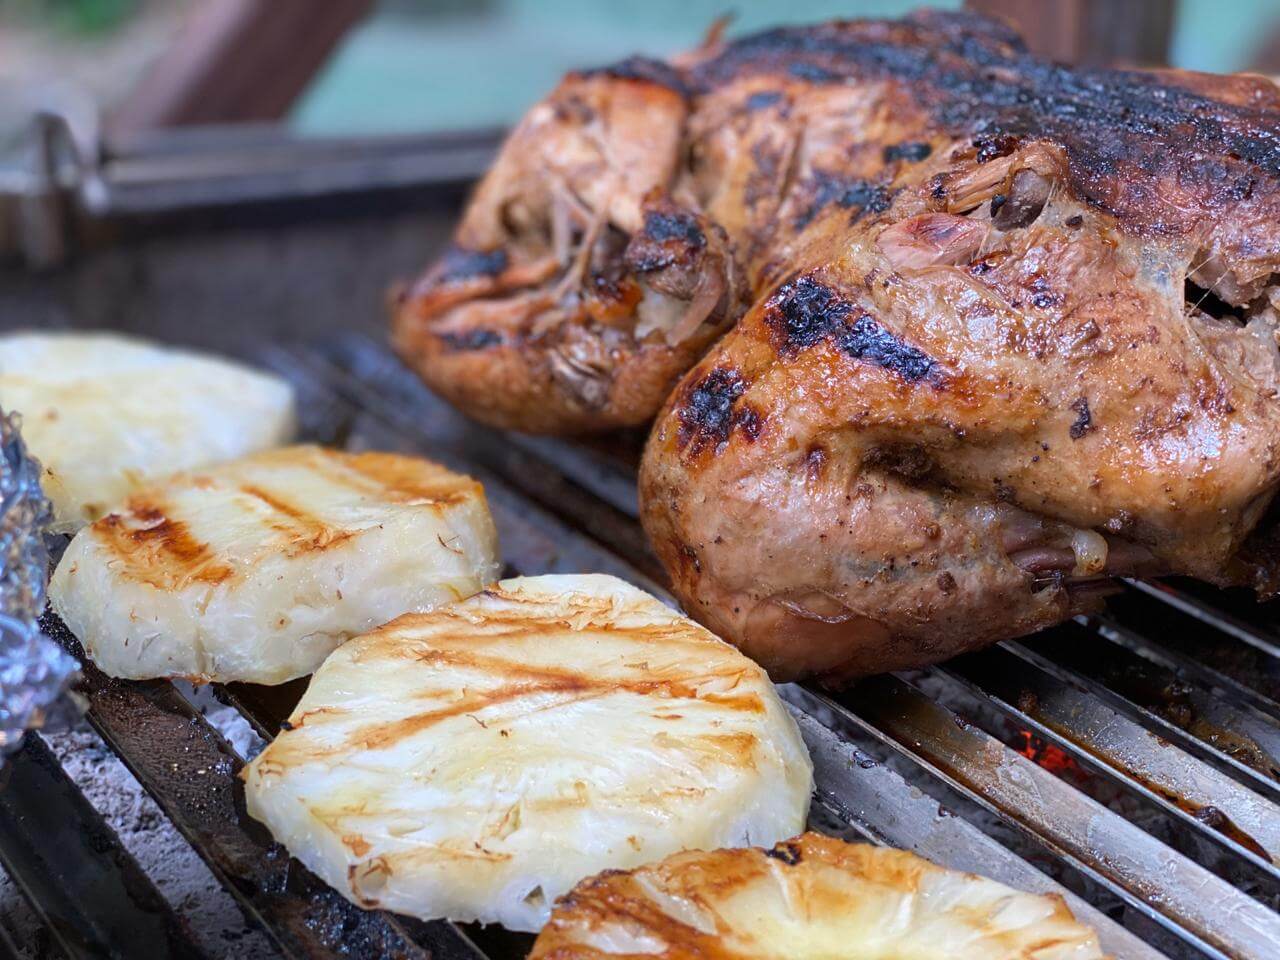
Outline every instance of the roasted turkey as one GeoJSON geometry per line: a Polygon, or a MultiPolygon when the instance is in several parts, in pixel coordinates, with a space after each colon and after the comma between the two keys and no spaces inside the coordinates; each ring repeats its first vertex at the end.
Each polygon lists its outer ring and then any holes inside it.
{"type": "Polygon", "coordinates": [[[1095,606],[1116,575],[1180,574],[1272,592],[1277,582],[1271,503],[1279,480],[1280,90],[1262,78],[1066,68],[1033,57],[1006,28],[971,16],[928,13],[897,22],[841,22],[714,42],[671,66],[641,60],[571,78],[521,125],[469,208],[454,249],[402,302],[396,341],[432,385],[481,418],[515,428],[566,431],[642,422],[680,369],[732,325],[677,385],[657,419],[640,475],[642,520],[686,610],[783,678],[813,675],[832,681],[921,664],[1046,626],[1095,606]]]}

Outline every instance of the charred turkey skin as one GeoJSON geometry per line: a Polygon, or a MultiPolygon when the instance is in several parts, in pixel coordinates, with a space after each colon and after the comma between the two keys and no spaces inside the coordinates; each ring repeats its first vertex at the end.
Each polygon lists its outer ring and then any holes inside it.
{"type": "Polygon", "coordinates": [[[640,482],[642,520],[686,610],[783,679],[812,675],[836,684],[863,674],[917,666],[1050,625],[1095,607],[1113,576],[1175,574],[1272,591],[1275,547],[1268,509],[1280,480],[1276,274],[1280,262],[1280,95],[1268,80],[1188,74],[1074,70],[1038,60],[1005,30],[970,17],[929,15],[894,23],[852,22],[761,33],[703,55],[686,69],[700,116],[720,109],[725,117],[695,141],[718,174],[701,210],[733,239],[755,300],[741,321],[684,377],[660,413],[643,460],[640,482]],[[767,177],[777,152],[791,170],[777,192],[728,186],[767,177]],[[766,134],[730,118],[759,108],[778,111],[766,134]]]}

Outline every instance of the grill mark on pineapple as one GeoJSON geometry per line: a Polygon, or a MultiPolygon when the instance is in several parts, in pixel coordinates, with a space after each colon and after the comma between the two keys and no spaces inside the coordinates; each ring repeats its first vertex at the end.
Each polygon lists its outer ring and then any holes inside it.
{"type": "MultiPolygon", "coordinates": [[[[519,636],[535,641],[537,634],[570,631],[596,631],[624,636],[638,643],[682,647],[696,651],[705,658],[713,652],[721,655],[732,654],[734,649],[701,626],[675,618],[658,622],[619,625],[617,617],[647,612],[604,605],[578,608],[571,614],[558,612],[567,601],[537,600],[543,608],[536,611],[507,610],[485,606],[477,602],[486,597],[499,598],[503,597],[491,587],[465,602],[423,613],[406,613],[365,636],[389,640],[408,654],[412,649],[405,645],[414,641],[429,643],[436,637],[446,637],[451,644],[482,644],[519,636]],[[464,633],[443,620],[466,625],[464,633]]],[[[660,611],[664,615],[670,612],[663,606],[660,611]]]]}
{"type": "Polygon", "coordinates": [[[298,715],[296,719],[292,721],[292,728],[296,729],[305,725],[310,718],[314,716],[327,716],[331,715],[340,716],[346,715],[349,711],[333,706],[327,706],[307,710],[298,715]]]}
{"type": "Polygon", "coordinates": [[[764,714],[766,710],[763,700],[754,692],[743,695],[730,695],[711,692],[703,695],[701,699],[720,707],[724,707],[742,712],[764,714]]]}
{"type": "Polygon", "coordinates": [[[274,530],[292,537],[286,555],[291,559],[313,551],[321,551],[351,539],[354,535],[354,531],[335,528],[297,505],[289,502],[279,495],[252,484],[241,484],[239,488],[242,493],[263,503],[285,519],[282,521],[275,517],[263,519],[274,530]]]}
{"type": "Polygon", "coordinates": [[[361,836],[357,834],[346,834],[341,837],[341,841],[356,857],[364,857],[373,847],[361,836]]]}
{"type": "Polygon", "coordinates": [[[130,497],[124,514],[113,513],[99,521],[93,529],[108,553],[120,562],[119,574],[124,577],[162,589],[177,589],[194,582],[216,585],[229,579],[236,573],[231,566],[219,560],[213,548],[195,537],[184,522],[168,515],[164,501],[157,495],[130,497]]]}
{"type": "Polygon", "coordinates": [[[730,765],[747,767],[754,766],[753,759],[760,740],[752,733],[743,731],[741,732],[703,735],[697,738],[695,742],[710,748],[722,759],[730,761],[730,765]]]}
{"type": "Polygon", "coordinates": [[[459,611],[459,619],[474,622],[476,627],[476,642],[523,634],[575,632],[595,632],[624,635],[638,643],[662,645],[685,644],[703,649],[716,640],[711,635],[689,637],[690,631],[679,624],[618,625],[610,620],[608,610],[577,612],[560,616],[552,615],[534,619],[526,613],[514,612],[509,615],[485,613],[478,617],[468,616],[465,612],[459,611]]]}
{"type": "Polygon", "coordinates": [[[455,717],[471,715],[488,708],[538,696],[563,694],[566,698],[542,709],[562,707],[625,690],[646,695],[662,684],[652,684],[650,690],[635,690],[624,684],[585,681],[582,677],[567,677],[540,682],[512,684],[489,690],[445,707],[385,723],[374,724],[352,734],[346,742],[349,748],[384,749],[423,732],[441,722],[455,717]]]}
{"type": "MultiPolygon", "coordinates": [[[[557,914],[571,911],[574,922],[566,931],[593,931],[616,925],[662,942],[661,954],[645,950],[636,952],[636,956],[698,957],[704,960],[739,960],[747,955],[738,949],[739,944],[729,944],[722,934],[728,932],[727,927],[710,936],[670,914],[636,881],[633,871],[607,870],[584,881],[559,900],[549,928],[556,928],[557,914]]],[[[568,956],[606,957],[602,951],[568,948],[568,956]]],[[[690,902],[705,912],[705,891],[691,891],[690,902]]],[[[531,957],[558,957],[558,950],[539,952],[536,948],[531,957]]],[[[578,944],[571,935],[568,942],[578,944]]]]}
{"type": "Polygon", "coordinates": [[[407,873],[412,873],[415,866],[422,864],[432,864],[443,860],[468,862],[475,861],[486,863],[501,863],[510,861],[514,858],[512,854],[490,849],[475,841],[452,840],[441,843],[418,842],[412,847],[392,854],[384,855],[383,859],[393,863],[407,873]]]}
{"type": "Polygon", "coordinates": [[[384,723],[376,723],[357,730],[348,737],[346,747],[356,749],[384,749],[418,734],[447,719],[466,715],[500,703],[545,693],[578,693],[580,688],[570,683],[543,683],[506,686],[475,696],[465,698],[448,706],[384,723]]]}
{"type": "Polygon", "coordinates": [[[376,485],[381,495],[396,502],[411,503],[427,502],[433,505],[448,506],[462,503],[473,497],[483,496],[481,485],[470,478],[456,474],[429,462],[387,453],[367,452],[342,455],[341,462],[359,477],[376,485]]]}
{"type": "MultiPolygon", "coordinates": [[[[519,678],[531,683],[543,683],[569,690],[607,692],[621,690],[647,696],[662,694],[673,699],[700,700],[726,709],[754,713],[764,711],[763,702],[756,693],[736,694],[732,691],[747,678],[747,671],[737,662],[725,664],[726,669],[695,673],[685,672],[672,676],[662,676],[656,672],[662,668],[645,667],[643,679],[630,678],[626,675],[606,676],[599,669],[587,674],[568,668],[522,664],[506,658],[469,651],[430,648],[416,652],[415,659],[425,664],[469,668],[486,677],[519,678]],[[733,680],[729,690],[704,689],[715,680],[733,680]]],[[[639,668],[631,668],[628,672],[636,674],[639,668]]],[[[671,665],[668,670],[680,668],[671,665]]]]}
{"type": "Polygon", "coordinates": [[[325,526],[322,521],[305,511],[300,507],[290,503],[278,495],[265,490],[258,486],[250,484],[240,484],[240,491],[264,503],[273,510],[286,517],[297,525],[308,528],[321,527],[325,526]]]}
{"type": "MultiPolygon", "coordinates": [[[[540,635],[556,635],[568,632],[579,633],[600,633],[623,636],[634,643],[662,647],[682,647],[710,656],[720,642],[712,637],[688,636],[686,631],[664,625],[636,626],[619,626],[580,617],[548,618],[541,621],[533,621],[526,617],[494,618],[485,617],[478,622],[474,618],[463,615],[456,617],[475,631],[473,635],[465,638],[472,645],[483,645],[520,639],[535,643],[540,635]]],[[[460,638],[449,634],[448,642],[453,643],[460,638]]],[[[636,650],[637,655],[641,655],[643,650],[636,650]]]]}
{"type": "MultiPolygon", "coordinates": [[[[119,576],[164,590],[181,589],[194,583],[217,586],[235,577],[238,571],[213,546],[198,539],[184,520],[170,515],[172,507],[165,501],[163,488],[136,493],[126,501],[123,512],[102,517],[92,528],[107,554],[119,563],[119,576]]],[[[267,470],[277,464],[311,468],[338,486],[362,492],[380,500],[445,508],[477,498],[483,503],[483,490],[477,482],[427,461],[385,453],[344,454],[315,447],[297,447],[260,454],[254,459],[267,470]]],[[[327,549],[352,538],[357,532],[332,527],[284,497],[230,475],[238,490],[266,504],[282,522],[263,519],[265,526],[295,538],[285,555],[291,559],[309,552],[327,549]]],[[[185,479],[191,487],[208,490],[218,486],[213,474],[203,472],[185,479]]]]}
{"type": "MultiPolygon", "coordinates": [[[[371,724],[351,732],[344,745],[350,749],[384,749],[419,734],[444,721],[524,699],[559,694],[566,698],[541,709],[556,709],[587,700],[622,692],[669,701],[673,707],[680,701],[702,701],[725,711],[764,712],[763,702],[757,695],[729,696],[717,691],[706,691],[699,697],[699,690],[710,681],[732,676],[737,683],[743,672],[739,664],[732,665],[732,673],[687,674],[673,677],[634,678],[590,676],[570,669],[532,666],[496,657],[488,657],[468,652],[433,649],[418,652],[415,658],[423,664],[475,670],[482,678],[502,678],[509,682],[489,689],[478,691],[451,704],[384,723],[371,724]]],[[[710,744],[728,762],[747,766],[752,762],[756,740],[752,735],[749,749],[736,733],[698,736],[689,740],[689,749],[698,750],[700,744],[710,744]]],[[[438,696],[438,691],[429,691],[428,696],[438,696]]]]}

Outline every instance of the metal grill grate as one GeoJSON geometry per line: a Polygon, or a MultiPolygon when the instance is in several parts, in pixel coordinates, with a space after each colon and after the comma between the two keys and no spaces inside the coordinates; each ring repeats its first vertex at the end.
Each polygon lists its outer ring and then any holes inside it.
{"type": "MultiPolygon", "coordinates": [[[[791,685],[782,688],[815,759],[817,786],[810,823],[828,833],[905,847],[952,867],[979,872],[1023,889],[1062,893],[1116,957],[1280,958],[1280,643],[1267,608],[1195,585],[1133,583],[1099,616],[911,674],[873,678],[837,695],[791,685]]],[[[377,343],[352,335],[311,347],[273,348],[262,359],[297,385],[307,438],[352,448],[401,450],[430,456],[484,481],[511,573],[605,571],[659,593],[661,575],[635,520],[634,464],[640,439],[624,437],[609,448],[503,435],[473,426],[431,395],[377,343]]],[[[91,722],[244,909],[289,957],[522,957],[531,939],[497,930],[418,921],[357,910],[288,858],[244,812],[235,776],[244,760],[173,684],[112,682],[90,666],[85,670],[91,722]]],[[[201,955],[96,814],[34,739],[17,767],[38,762],[45,778],[0,803],[0,858],[72,956],[96,956],[113,931],[151,929],[149,937],[126,937],[114,949],[115,956],[201,955]],[[52,864],[7,828],[50,802],[100,842],[74,845],[52,864]]],[[[271,689],[233,685],[214,689],[266,739],[274,735],[304,687],[298,682],[271,689]]],[[[48,627],[73,649],[76,642],[51,621],[48,627]]]]}

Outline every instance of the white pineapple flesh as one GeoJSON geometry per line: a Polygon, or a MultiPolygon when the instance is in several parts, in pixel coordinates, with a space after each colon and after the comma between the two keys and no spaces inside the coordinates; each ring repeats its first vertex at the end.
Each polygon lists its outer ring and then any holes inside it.
{"type": "Polygon", "coordinates": [[[291,853],[356,904],[430,918],[495,922],[516,930],[535,930],[546,920],[553,899],[600,869],[630,867],[682,849],[768,843],[801,830],[808,810],[813,770],[797,728],[762,669],[716,637],[645,593],[611,576],[540,576],[507,580],[466,601],[399,619],[336,650],[318,671],[284,731],[245,771],[247,807],[291,853]]]}
{"type": "Polygon", "coordinates": [[[108,333],[17,333],[0,336],[0,407],[20,413],[26,445],[43,466],[42,486],[54,509],[54,532],[70,533],[106,514],[136,488],[180,470],[203,467],[289,442],[295,431],[294,393],[288,382],[230,361],[108,333]]]}
{"type": "Polygon", "coordinates": [[[558,903],[529,960],[602,960],[624,955],[633,960],[658,956],[666,960],[753,960],[757,958],[810,960],[1098,960],[1103,957],[1095,932],[1077,922],[1060,897],[1022,893],[983,877],[945,869],[909,852],[841,841],[809,832],[770,850],[754,849],[683,853],[630,872],[606,874],[586,880],[558,903]]]}
{"type": "Polygon", "coordinates": [[[422,610],[474,594],[498,575],[496,533],[480,483],[424,460],[384,453],[347,454],[309,445],[269,451],[205,470],[181,474],[130,495],[120,510],[79,531],[56,568],[50,589],[51,603],[102,671],[123,678],[185,677],[199,681],[280,683],[312,672],[337,645],[408,611],[422,610]]]}

